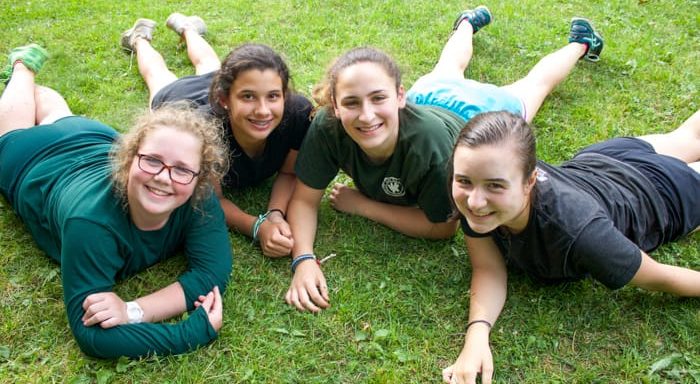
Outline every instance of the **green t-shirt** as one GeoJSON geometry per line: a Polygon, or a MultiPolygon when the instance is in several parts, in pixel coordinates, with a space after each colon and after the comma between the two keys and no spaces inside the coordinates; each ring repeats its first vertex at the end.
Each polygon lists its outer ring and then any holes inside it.
{"type": "Polygon", "coordinates": [[[97,325],[86,328],[81,321],[84,311],[81,305],[88,294],[111,291],[116,281],[135,274],[183,250],[187,260],[186,271],[177,278],[183,289],[188,310],[194,310],[194,303],[199,295],[206,295],[216,284],[223,291],[229,279],[232,265],[232,252],[223,213],[213,191],[196,209],[188,202],[174,211],[164,227],[155,231],[141,231],[133,224],[121,200],[114,194],[108,153],[117,134],[111,127],[83,118],[72,117],[62,119],[54,124],[26,129],[13,136],[13,146],[24,146],[31,157],[9,159],[22,169],[14,193],[8,193],[15,209],[42,250],[61,265],[64,300],[71,329],[81,349],[88,355],[105,358],[124,356],[134,357],[152,354],[161,355],[183,353],[208,343],[217,336],[202,308],[195,311],[185,320],[177,323],[152,323],[132,324],[103,329],[97,325]]]}
{"type": "Polygon", "coordinates": [[[447,183],[447,164],[456,138],[464,123],[460,117],[442,108],[409,104],[399,111],[399,137],[393,155],[381,164],[373,163],[345,131],[338,119],[328,115],[325,108],[319,111],[313,121],[297,158],[295,170],[298,178],[305,184],[316,189],[325,189],[340,169],[352,177],[357,188],[372,200],[398,205],[420,207],[431,222],[445,222],[451,212],[447,183]]]}

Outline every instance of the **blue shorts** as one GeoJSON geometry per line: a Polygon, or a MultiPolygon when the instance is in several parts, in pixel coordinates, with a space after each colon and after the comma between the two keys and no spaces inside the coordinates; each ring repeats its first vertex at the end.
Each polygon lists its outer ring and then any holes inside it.
{"type": "Polygon", "coordinates": [[[437,74],[430,74],[420,77],[407,93],[408,100],[418,105],[429,105],[441,107],[457,114],[467,121],[479,113],[493,111],[508,111],[526,118],[525,106],[522,100],[503,88],[491,84],[483,83],[468,79],[441,76],[437,74]]]}
{"type": "Polygon", "coordinates": [[[602,154],[625,163],[633,167],[645,176],[655,187],[665,204],[670,220],[672,239],[688,234],[700,226],[700,174],[684,162],[676,158],[656,153],[652,145],[646,141],[636,138],[624,137],[609,140],[589,146],[580,151],[579,154],[590,152],[602,154]]]}

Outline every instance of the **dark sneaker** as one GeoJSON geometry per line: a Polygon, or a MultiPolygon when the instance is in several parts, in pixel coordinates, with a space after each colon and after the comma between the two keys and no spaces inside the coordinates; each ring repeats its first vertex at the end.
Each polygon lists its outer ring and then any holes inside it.
{"type": "Polygon", "coordinates": [[[471,25],[473,29],[473,33],[475,33],[480,29],[484,27],[489,24],[492,20],[492,14],[486,6],[481,5],[472,10],[465,10],[461,13],[459,15],[455,21],[453,27],[453,31],[457,29],[461,22],[467,19],[471,25]]]}
{"type": "Polygon", "coordinates": [[[174,31],[179,35],[182,36],[182,34],[186,28],[191,28],[197,31],[198,35],[205,35],[207,31],[206,26],[203,20],[198,16],[186,16],[180,13],[173,13],[166,19],[166,26],[174,31]]]}
{"type": "Polygon", "coordinates": [[[43,47],[33,43],[28,45],[19,47],[12,49],[8,57],[8,64],[2,72],[0,72],[0,81],[6,84],[8,83],[12,75],[14,65],[17,61],[21,61],[26,67],[36,74],[42,67],[49,56],[48,52],[43,47]]]}
{"type": "Polygon", "coordinates": [[[600,55],[603,49],[604,43],[603,39],[594,29],[590,21],[584,18],[574,17],[571,21],[570,33],[568,38],[569,43],[573,42],[587,44],[587,52],[581,57],[592,62],[596,62],[600,59],[600,55]]]}
{"type": "Polygon", "coordinates": [[[156,26],[156,22],[150,19],[141,18],[137,20],[131,28],[122,33],[121,38],[121,45],[126,51],[133,52],[135,51],[135,43],[138,38],[142,38],[150,42],[152,40],[153,30],[156,26]]]}

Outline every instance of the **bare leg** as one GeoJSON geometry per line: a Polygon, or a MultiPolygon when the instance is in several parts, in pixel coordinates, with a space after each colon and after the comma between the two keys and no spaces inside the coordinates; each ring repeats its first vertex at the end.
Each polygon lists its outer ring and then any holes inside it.
{"type": "Polygon", "coordinates": [[[551,93],[554,88],[564,80],[573,69],[579,59],[586,51],[586,45],[573,42],[558,50],[542,58],[530,71],[525,77],[513,83],[503,87],[521,99],[525,105],[528,122],[531,122],[547,96],[551,93]]]}
{"type": "Polygon", "coordinates": [[[31,127],[35,125],[35,112],[36,108],[35,97],[35,74],[22,63],[19,61],[14,64],[12,75],[0,99],[0,136],[17,129],[31,127]]]}
{"type": "Polygon", "coordinates": [[[677,158],[687,163],[697,171],[700,172],[700,135],[700,109],[691,116],[679,127],[674,131],[664,134],[657,134],[642,136],[638,138],[649,142],[657,153],[677,158]]]}
{"type": "Polygon", "coordinates": [[[187,27],[183,31],[182,36],[185,41],[187,46],[188,56],[195,68],[195,74],[200,75],[215,71],[220,69],[221,65],[219,58],[214,50],[198,32],[196,29],[187,27]]]}
{"type": "Polygon", "coordinates": [[[438,61],[432,72],[453,77],[463,78],[466,69],[471,59],[473,52],[473,29],[471,24],[465,19],[452,34],[444,46],[438,61]]]}
{"type": "Polygon", "coordinates": [[[73,115],[65,100],[57,91],[47,87],[36,85],[35,90],[36,116],[36,124],[50,124],[61,118],[73,115]]]}
{"type": "Polygon", "coordinates": [[[149,41],[143,38],[137,38],[133,45],[136,52],[139,71],[143,78],[149,90],[149,107],[155,94],[165,86],[177,80],[177,76],[169,70],[163,58],[152,46],[149,41]]]}

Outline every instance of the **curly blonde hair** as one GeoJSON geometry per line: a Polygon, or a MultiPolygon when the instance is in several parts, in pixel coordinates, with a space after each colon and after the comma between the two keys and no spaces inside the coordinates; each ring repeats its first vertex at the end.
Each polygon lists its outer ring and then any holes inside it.
{"type": "Polygon", "coordinates": [[[128,132],[122,135],[112,148],[110,155],[113,169],[112,176],[117,193],[127,205],[127,183],[131,166],[143,141],[152,131],[161,127],[168,127],[192,134],[202,141],[201,161],[200,168],[192,198],[193,205],[197,206],[201,199],[207,194],[214,183],[219,183],[228,170],[228,154],[218,122],[195,110],[190,102],[179,102],[164,105],[156,110],[143,112],[128,132]]]}

